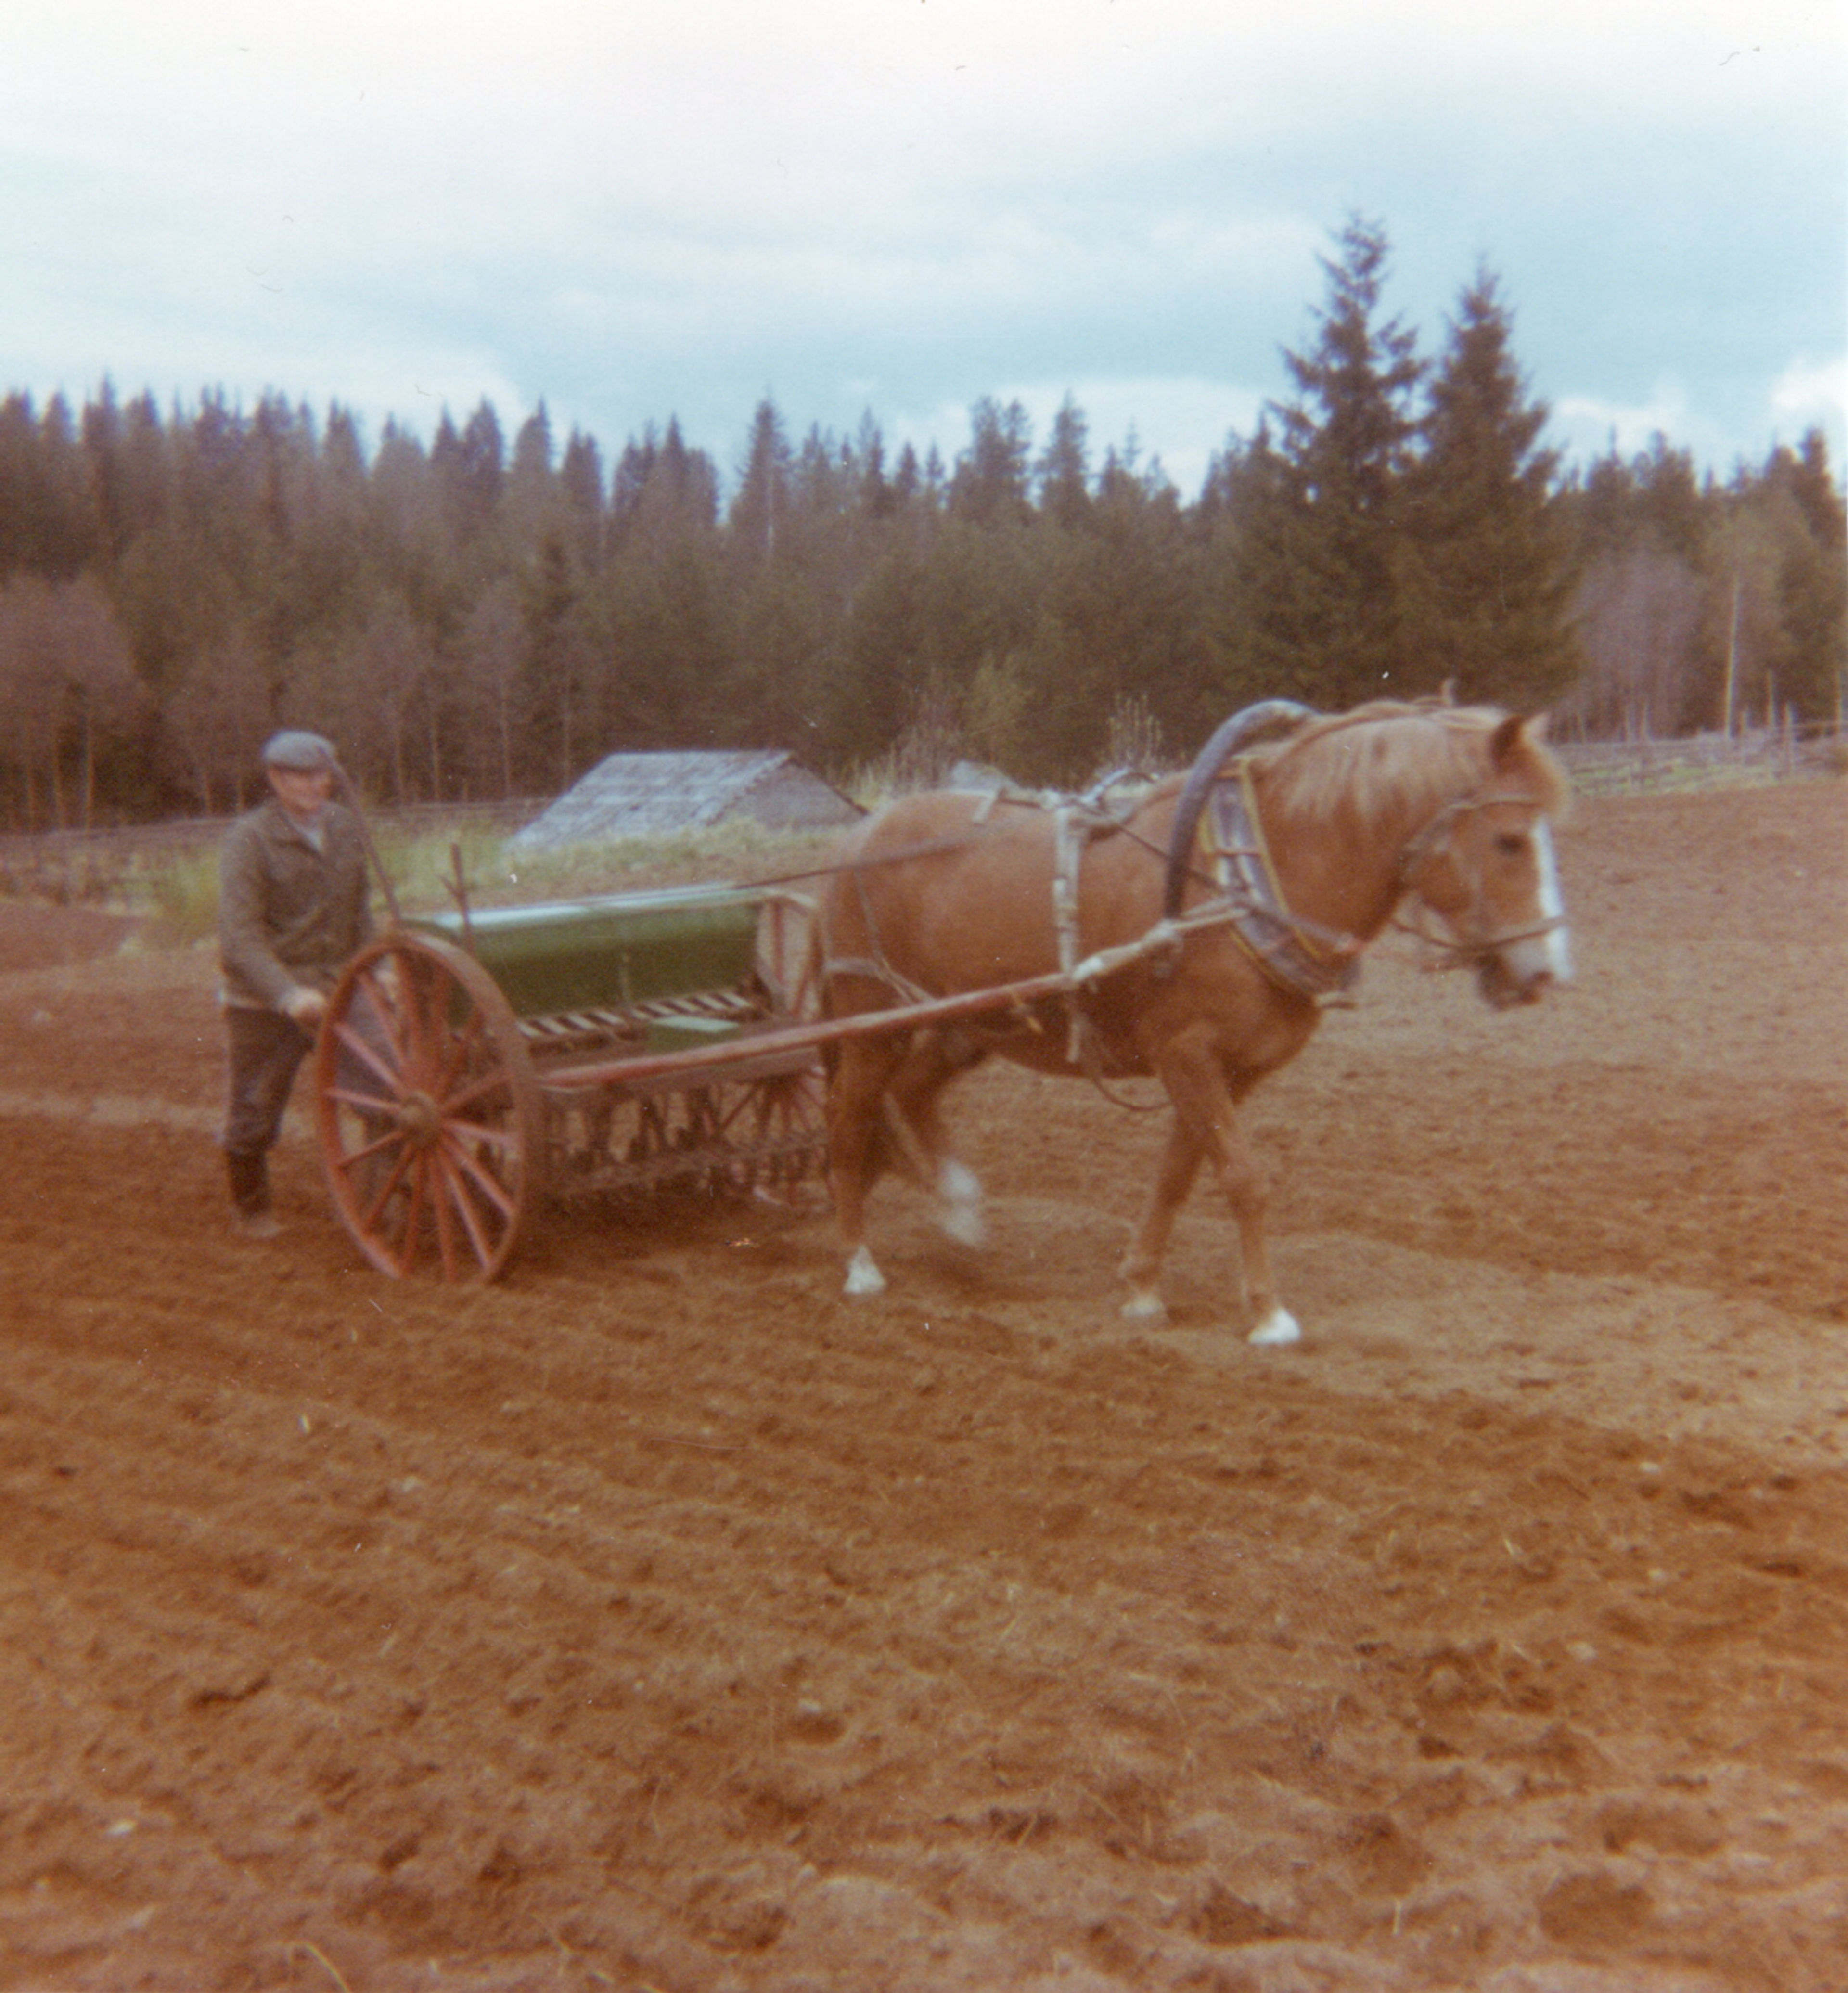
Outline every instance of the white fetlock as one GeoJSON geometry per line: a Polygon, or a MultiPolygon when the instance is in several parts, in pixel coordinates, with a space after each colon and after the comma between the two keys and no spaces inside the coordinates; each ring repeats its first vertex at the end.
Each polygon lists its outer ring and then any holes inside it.
{"type": "Polygon", "coordinates": [[[880,1294],[886,1290],[887,1284],[866,1246],[863,1245],[857,1248],[849,1261],[844,1292],[848,1297],[861,1297],[880,1294]]]}
{"type": "Polygon", "coordinates": [[[1301,1329],[1295,1318],[1281,1306],[1275,1307],[1250,1333],[1247,1342],[1254,1345],[1270,1346],[1294,1345],[1301,1340],[1301,1329]]]}
{"type": "Polygon", "coordinates": [[[938,1183],[940,1203],[938,1221],[941,1230],[955,1242],[973,1249],[980,1249],[988,1243],[988,1232],[983,1207],[983,1194],[980,1181],[966,1166],[953,1158],[946,1160],[941,1167],[938,1183]]]}
{"type": "Polygon", "coordinates": [[[1146,1324],[1164,1324],[1168,1319],[1167,1311],[1159,1291],[1151,1288],[1135,1291],[1121,1307],[1120,1314],[1122,1319],[1132,1322],[1146,1324]]]}

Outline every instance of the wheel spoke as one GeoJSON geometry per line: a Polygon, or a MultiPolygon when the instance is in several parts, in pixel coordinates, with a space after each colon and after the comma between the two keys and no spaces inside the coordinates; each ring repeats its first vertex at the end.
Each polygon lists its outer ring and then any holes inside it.
{"type": "MultiPolygon", "coordinates": [[[[480,1041],[483,1023],[479,1010],[471,1010],[459,1029],[452,1031],[441,1068],[435,1076],[432,1090],[439,1099],[446,1099],[480,1041]]],[[[497,1080],[504,1076],[497,1073],[491,1076],[497,1080]]]]}
{"type": "Polygon", "coordinates": [[[494,1125],[466,1120],[456,1116],[445,1116],[445,1130],[460,1140],[478,1141],[500,1149],[504,1153],[517,1154],[521,1146],[517,1133],[494,1125]]]}
{"type": "Polygon", "coordinates": [[[399,1236],[397,1260],[399,1274],[408,1273],[417,1257],[417,1222],[423,1215],[424,1196],[429,1174],[429,1157],[426,1155],[412,1157],[410,1170],[411,1194],[405,1201],[404,1228],[399,1236]]]}
{"type": "Polygon", "coordinates": [[[497,1070],[480,1075],[453,1093],[439,1091],[438,1095],[447,1116],[506,1089],[510,1083],[506,1072],[497,1070]]]}
{"type": "MultiPolygon", "coordinates": [[[[374,1158],[402,1139],[400,1130],[392,1126],[358,1147],[350,1150],[337,1160],[337,1167],[350,1175],[358,1165],[374,1158]]],[[[377,1102],[368,1096],[336,1096],[354,1099],[364,1105],[376,1109],[377,1102]]]]}
{"type": "Polygon", "coordinates": [[[434,1202],[439,1261],[444,1280],[453,1280],[456,1277],[456,1261],[455,1221],[452,1205],[453,1190],[451,1174],[439,1151],[432,1151],[430,1158],[433,1171],[438,1180],[434,1202]]]}
{"type": "MultiPolygon", "coordinates": [[[[337,1085],[327,1089],[326,1099],[358,1110],[362,1117],[380,1118],[389,1114],[391,1103],[377,1094],[360,1092],[337,1085]]],[[[377,1147],[376,1141],[370,1146],[377,1147]]]]}
{"type": "Polygon", "coordinates": [[[342,1020],[334,1025],[334,1034],[342,1048],[371,1069],[391,1089],[394,1098],[401,1093],[405,1088],[404,1069],[401,1065],[396,1070],[387,1064],[378,1051],[355,1027],[342,1020]]]}
{"type": "Polygon", "coordinates": [[[484,1232],[480,1214],[477,1212],[462,1174],[453,1167],[450,1159],[446,1157],[442,1162],[455,1208],[461,1218],[477,1260],[485,1271],[494,1257],[494,1249],[484,1232]]]}
{"type": "Polygon", "coordinates": [[[415,1082],[428,1083],[432,1075],[437,1056],[428,1001],[435,978],[433,971],[420,961],[414,969],[411,966],[413,958],[405,956],[400,973],[405,993],[405,1007],[409,1055],[407,1061],[415,1082]]]}
{"type": "Polygon", "coordinates": [[[408,1147],[395,1132],[388,1139],[399,1141],[399,1154],[364,1214],[364,1224],[369,1231],[376,1229],[387,1204],[401,1187],[412,1158],[408,1147]]]}
{"type": "Polygon", "coordinates": [[[492,1173],[486,1168],[446,1130],[444,1139],[445,1152],[452,1165],[465,1172],[506,1217],[511,1219],[514,1209],[513,1198],[492,1173]]]}
{"type": "MultiPolygon", "coordinates": [[[[357,986],[364,992],[368,1007],[389,1041],[401,1068],[408,1062],[409,1048],[403,1031],[398,999],[392,987],[371,967],[359,976],[357,986]]],[[[401,973],[396,979],[398,987],[402,988],[401,973]]]]}

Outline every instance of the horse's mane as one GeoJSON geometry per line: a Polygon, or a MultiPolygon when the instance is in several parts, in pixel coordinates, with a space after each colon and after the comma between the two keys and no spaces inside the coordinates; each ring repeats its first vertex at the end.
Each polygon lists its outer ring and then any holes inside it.
{"type": "MultiPolygon", "coordinates": [[[[1437,701],[1381,701],[1308,722],[1284,740],[1259,750],[1253,758],[1264,799],[1281,815],[1370,823],[1408,809],[1433,808],[1481,785],[1491,773],[1489,739],[1508,715],[1491,706],[1453,706],[1437,701]]],[[[1522,737],[1522,761],[1531,792],[1549,815],[1563,811],[1571,791],[1566,771],[1529,728],[1522,737]]]]}

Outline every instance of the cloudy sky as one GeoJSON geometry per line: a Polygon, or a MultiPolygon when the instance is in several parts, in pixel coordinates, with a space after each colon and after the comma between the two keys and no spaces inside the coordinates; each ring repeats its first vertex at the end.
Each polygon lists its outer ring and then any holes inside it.
{"type": "Polygon", "coordinates": [[[1389,304],[1435,349],[1460,289],[1486,258],[1515,314],[1516,353],[1569,455],[1642,446],[1655,429],[1720,473],[1819,422],[1842,462],[1848,367],[1848,13],[1838,0],[0,0],[0,388],[83,399],[101,382],[190,404],[206,386],[354,407],[372,440],[389,415],[427,436],[445,404],[460,419],[487,395],[510,432],[542,397],[559,436],[577,424],[610,453],[669,415],[731,475],[755,404],[770,394],[791,430],[853,431],[869,410],[887,435],[958,452],[977,397],[1020,398],[1040,435],[1067,392],[1088,415],[1095,450],[1134,436],[1191,497],[1211,451],[1286,388],[1281,349],[1309,340],[1330,240],[1351,214],[1382,222],[1394,247],[1389,304]]]}

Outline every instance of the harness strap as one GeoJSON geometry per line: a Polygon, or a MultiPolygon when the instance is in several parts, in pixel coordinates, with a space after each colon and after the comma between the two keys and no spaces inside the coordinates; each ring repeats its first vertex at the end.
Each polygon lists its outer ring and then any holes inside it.
{"type": "Polygon", "coordinates": [[[882,961],[862,957],[830,958],[822,963],[819,973],[823,980],[844,976],[856,976],[883,983],[908,1003],[934,1001],[935,994],[903,976],[882,961]]]}
{"type": "MultiPolygon", "coordinates": [[[[1080,874],[1085,849],[1093,837],[1124,829],[1127,819],[1109,808],[1107,792],[1125,778],[1113,774],[1083,796],[996,788],[985,793],[971,818],[972,828],[983,826],[996,804],[1004,802],[1050,811],[1054,819],[1054,859],[1050,894],[1060,972],[1070,978],[1080,958],[1080,874]]],[[[907,1003],[930,1002],[936,995],[899,973],[886,961],[862,863],[850,866],[869,953],[852,957],[835,957],[825,949],[819,973],[823,980],[853,975],[882,983],[907,1003]]],[[[1074,1065],[1084,1065],[1091,1027],[1081,1005],[1078,986],[1074,981],[1063,997],[1069,1017],[1068,1057],[1074,1065]]],[[[903,856],[962,848],[974,840],[965,836],[938,839],[908,850],[903,856]]]]}
{"type": "MultiPolygon", "coordinates": [[[[1091,828],[1079,805],[1064,799],[1054,808],[1054,867],[1051,887],[1051,901],[1059,969],[1068,976],[1079,959],[1079,873],[1091,828]]],[[[1084,1014],[1074,992],[1066,998],[1069,1020],[1067,1056],[1075,1065],[1081,1060],[1081,1041],[1088,1034],[1084,1014]]]]}

